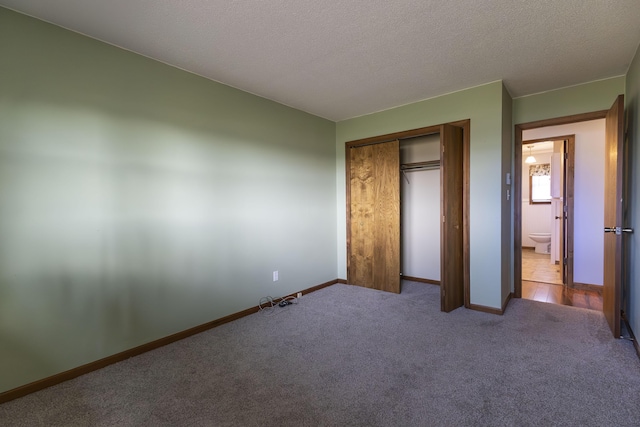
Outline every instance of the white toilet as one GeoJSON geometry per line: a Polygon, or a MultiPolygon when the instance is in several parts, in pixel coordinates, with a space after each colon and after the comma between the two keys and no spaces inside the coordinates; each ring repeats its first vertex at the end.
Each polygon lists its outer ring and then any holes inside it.
{"type": "Polygon", "coordinates": [[[551,233],[530,233],[529,236],[535,243],[535,253],[548,254],[550,253],[551,245],[551,233]]]}

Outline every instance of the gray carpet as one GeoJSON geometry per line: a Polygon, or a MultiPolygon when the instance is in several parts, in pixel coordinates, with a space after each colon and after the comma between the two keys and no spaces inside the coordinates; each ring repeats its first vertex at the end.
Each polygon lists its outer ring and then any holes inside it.
{"type": "Polygon", "coordinates": [[[460,308],[449,314],[439,312],[439,287],[405,281],[402,294],[396,295],[345,285],[335,285],[302,297],[297,305],[276,309],[273,315],[255,314],[168,346],[0,406],[0,426],[429,426],[466,425],[507,426],[593,425],[640,426],[640,363],[630,342],[612,338],[601,312],[520,300],[512,301],[503,317],[460,308]]]}

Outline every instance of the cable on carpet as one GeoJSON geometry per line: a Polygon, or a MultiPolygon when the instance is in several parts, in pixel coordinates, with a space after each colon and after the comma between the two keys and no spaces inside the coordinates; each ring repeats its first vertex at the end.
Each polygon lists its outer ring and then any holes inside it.
{"type": "Polygon", "coordinates": [[[290,295],[290,296],[274,298],[270,296],[267,296],[260,299],[258,307],[260,312],[266,315],[270,315],[277,314],[284,310],[273,310],[285,307],[289,305],[298,303],[298,298],[290,295]]]}

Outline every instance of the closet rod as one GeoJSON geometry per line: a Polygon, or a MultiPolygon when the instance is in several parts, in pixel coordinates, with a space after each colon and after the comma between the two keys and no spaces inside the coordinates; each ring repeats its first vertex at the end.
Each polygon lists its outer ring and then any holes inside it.
{"type": "Polygon", "coordinates": [[[401,163],[400,168],[403,171],[430,170],[436,169],[440,168],[440,160],[434,160],[432,161],[419,162],[402,164],[401,163]]]}

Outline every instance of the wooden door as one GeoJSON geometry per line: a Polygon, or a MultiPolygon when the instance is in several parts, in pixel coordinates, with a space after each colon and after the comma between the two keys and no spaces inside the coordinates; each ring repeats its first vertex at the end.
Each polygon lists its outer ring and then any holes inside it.
{"type": "Polygon", "coordinates": [[[347,272],[349,284],[396,293],[400,293],[400,176],[399,141],[395,141],[349,148],[349,177],[348,181],[350,198],[349,209],[348,259],[347,272]]]}
{"type": "Polygon", "coordinates": [[[563,283],[569,287],[573,287],[574,259],[574,186],[575,164],[575,137],[572,136],[564,141],[564,158],[563,201],[563,227],[563,259],[562,261],[563,283]]]}
{"type": "Polygon", "coordinates": [[[450,125],[442,125],[440,133],[441,145],[441,217],[441,310],[447,312],[451,311],[464,304],[464,277],[463,226],[463,129],[450,125]]]}
{"type": "Polygon", "coordinates": [[[605,200],[604,225],[605,229],[604,242],[604,272],[603,295],[603,311],[614,337],[620,338],[621,300],[623,257],[622,233],[623,221],[623,178],[624,155],[623,120],[624,98],[620,94],[606,115],[605,148],[605,200]]]}

